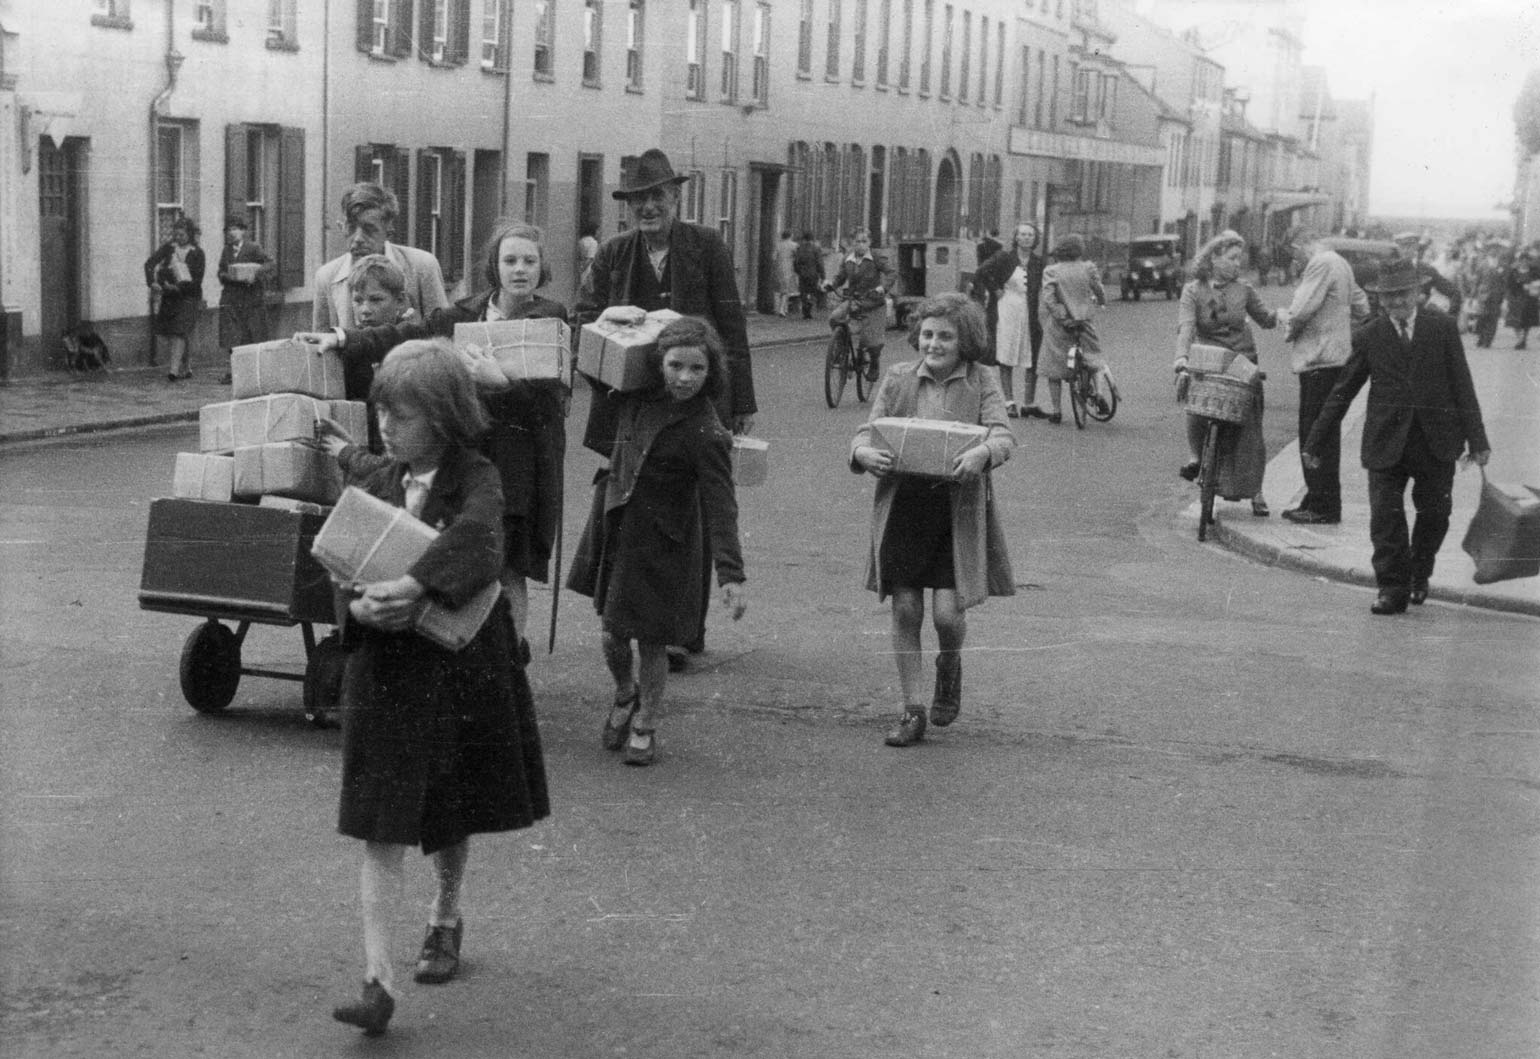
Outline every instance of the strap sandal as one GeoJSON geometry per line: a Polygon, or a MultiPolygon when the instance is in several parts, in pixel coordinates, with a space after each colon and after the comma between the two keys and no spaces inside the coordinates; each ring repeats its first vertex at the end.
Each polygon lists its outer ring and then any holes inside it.
{"type": "Polygon", "coordinates": [[[639,689],[634,689],[628,699],[615,702],[606,720],[601,737],[601,744],[606,751],[617,752],[624,748],[631,729],[631,721],[639,707],[639,689]],[[627,710],[625,721],[617,725],[611,722],[614,712],[623,708],[627,710]]]}

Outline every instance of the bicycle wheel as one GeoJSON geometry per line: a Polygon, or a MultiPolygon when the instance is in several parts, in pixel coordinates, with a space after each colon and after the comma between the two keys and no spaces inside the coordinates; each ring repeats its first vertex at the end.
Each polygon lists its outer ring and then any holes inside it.
{"type": "Polygon", "coordinates": [[[861,402],[866,401],[875,384],[867,379],[867,372],[870,353],[856,346],[853,353],[852,361],[857,400],[861,402]]]}
{"type": "Polygon", "coordinates": [[[832,409],[838,407],[843,394],[850,371],[852,355],[848,331],[838,327],[832,330],[826,354],[824,385],[824,393],[828,407],[832,409]]]}
{"type": "Polygon", "coordinates": [[[1200,516],[1197,534],[1200,543],[1206,540],[1209,525],[1214,522],[1213,512],[1217,486],[1218,474],[1217,467],[1220,424],[1217,420],[1210,420],[1202,452],[1197,480],[1200,492],[1200,516]]]}
{"type": "Polygon", "coordinates": [[[1118,399],[1116,391],[1112,388],[1106,375],[1100,372],[1089,373],[1086,403],[1088,416],[1099,422],[1106,422],[1112,419],[1117,409],[1118,399]]]}
{"type": "Polygon", "coordinates": [[[1087,391],[1089,386],[1088,377],[1089,370],[1083,364],[1079,364],[1068,381],[1069,396],[1074,421],[1078,429],[1084,429],[1087,419],[1087,391]]]}

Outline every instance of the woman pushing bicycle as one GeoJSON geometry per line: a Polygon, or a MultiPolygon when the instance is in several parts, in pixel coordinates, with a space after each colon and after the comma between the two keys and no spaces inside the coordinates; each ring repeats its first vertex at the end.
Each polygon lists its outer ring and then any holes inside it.
{"type": "MultiPolygon", "coordinates": [[[[1187,371],[1189,351],[1194,342],[1223,347],[1257,364],[1258,355],[1247,317],[1266,330],[1278,324],[1278,313],[1265,307],[1256,291],[1239,277],[1245,255],[1245,242],[1236,232],[1226,230],[1200,248],[1194,262],[1194,277],[1181,291],[1175,364],[1179,387],[1187,371]]],[[[1217,494],[1228,500],[1250,499],[1254,516],[1265,517],[1270,513],[1261,490],[1266,457],[1262,433],[1263,393],[1260,378],[1254,382],[1254,400],[1239,426],[1220,429],[1217,494]]],[[[1197,479],[1208,421],[1199,415],[1187,415],[1186,429],[1190,458],[1178,471],[1188,481],[1197,479]]]]}
{"type": "Polygon", "coordinates": [[[1083,260],[1085,249],[1083,237],[1071,232],[1060,238],[1051,253],[1055,260],[1043,273],[1039,318],[1044,322],[1044,337],[1037,370],[1047,379],[1051,410],[1046,419],[1051,425],[1062,422],[1062,383],[1074,373],[1069,361],[1070,350],[1077,346],[1085,364],[1104,377],[1109,391],[1116,393],[1116,387],[1100,350],[1098,334],[1091,320],[1095,307],[1105,305],[1105,296],[1096,263],[1083,260]]]}

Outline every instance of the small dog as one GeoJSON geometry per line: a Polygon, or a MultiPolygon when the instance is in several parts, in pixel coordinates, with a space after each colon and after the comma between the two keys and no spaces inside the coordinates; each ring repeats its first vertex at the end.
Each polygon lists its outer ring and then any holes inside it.
{"type": "Polygon", "coordinates": [[[112,360],[107,345],[90,324],[83,321],[65,333],[61,341],[66,352],[65,367],[72,372],[105,371],[112,360]]]}

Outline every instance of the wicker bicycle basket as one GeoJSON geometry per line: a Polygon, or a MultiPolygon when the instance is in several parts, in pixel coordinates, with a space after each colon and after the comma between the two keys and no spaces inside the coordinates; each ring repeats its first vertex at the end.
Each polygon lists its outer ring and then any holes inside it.
{"type": "Polygon", "coordinates": [[[1187,389],[1186,411],[1191,414],[1233,423],[1241,423],[1253,400],[1254,392],[1253,385],[1224,374],[1202,374],[1193,376],[1187,389]]]}

